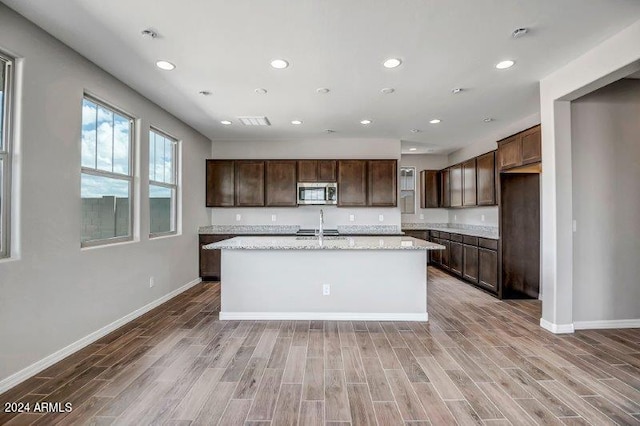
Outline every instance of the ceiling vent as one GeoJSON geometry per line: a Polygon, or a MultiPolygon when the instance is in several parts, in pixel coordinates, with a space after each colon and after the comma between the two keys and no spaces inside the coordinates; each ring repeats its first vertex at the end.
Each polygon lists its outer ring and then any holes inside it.
{"type": "Polygon", "coordinates": [[[243,117],[238,117],[239,121],[244,125],[251,126],[270,126],[270,123],[267,117],[253,116],[245,116],[243,117]]]}

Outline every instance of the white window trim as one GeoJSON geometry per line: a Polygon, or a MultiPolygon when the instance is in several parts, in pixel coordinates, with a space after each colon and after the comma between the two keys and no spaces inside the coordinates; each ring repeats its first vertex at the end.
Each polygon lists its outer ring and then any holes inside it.
{"type": "MultiPolygon", "coordinates": [[[[95,96],[85,92],[82,99],[83,101],[86,99],[126,118],[130,121],[129,144],[129,173],[128,175],[100,170],[96,168],[92,168],[81,166],[81,175],[86,174],[101,177],[106,177],[120,180],[127,181],[129,185],[129,227],[127,236],[81,241],[81,248],[87,248],[134,241],[135,199],[136,192],[134,187],[135,179],[135,172],[134,168],[135,164],[136,120],[132,115],[113,105],[100,99],[95,96]]],[[[82,150],[82,136],[80,139],[80,147],[82,150]]],[[[96,149],[96,159],[97,157],[97,147],[96,149]]]]}
{"type": "Polygon", "coordinates": [[[3,145],[0,149],[0,156],[3,166],[2,187],[0,187],[0,191],[2,195],[2,203],[0,215],[0,223],[2,238],[0,242],[0,259],[10,258],[11,254],[11,215],[12,209],[11,205],[12,147],[12,129],[13,107],[14,83],[14,69],[15,59],[0,52],[0,59],[6,64],[5,73],[5,78],[3,90],[3,101],[4,105],[3,114],[0,118],[3,122],[2,131],[2,137],[3,145]]]}
{"type": "MultiPolygon", "coordinates": [[[[173,224],[174,230],[170,231],[153,233],[149,232],[149,236],[150,239],[175,235],[178,235],[179,223],[179,154],[179,140],[156,127],[150,125],[149,133],[153,132],[173,142],[173,168],[172,166],[174,184],[170,184],[153,180],[149,177],[148,194],[149,194],[151,185],[163,187],[169,189],[173,189],[175,194],[172,207],[173,211],[173,224]]],[[[150,138],[148,144],[149,158],[151,158],[150,145],[151,147],[151,141],[150,138]]],[[[149,211],[149,231],[151,226],[150,209],[149,211]]],[[[149,205],[151,197],[148,195],[149,205]]],[[[150,159],[149,161],[149,168],[150,166],[150,159]]]]}

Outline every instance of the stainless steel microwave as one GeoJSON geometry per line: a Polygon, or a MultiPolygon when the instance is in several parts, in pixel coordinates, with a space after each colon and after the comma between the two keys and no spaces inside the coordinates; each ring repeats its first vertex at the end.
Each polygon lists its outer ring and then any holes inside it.
{"type": "Polygon", "coordinates": [[[298,205],[333,205],[337,204],[337,183],[298,183],[297,186],[298,202],[297,200],[298,205]]]}

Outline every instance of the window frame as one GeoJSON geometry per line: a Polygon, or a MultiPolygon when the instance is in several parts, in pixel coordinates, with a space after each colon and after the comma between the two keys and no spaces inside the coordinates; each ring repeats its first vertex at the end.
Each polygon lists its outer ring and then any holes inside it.
{"type": "Polygon", "coordinates": [[[409,212],[403,212],[401,206],[401,215],[415,215],[417,212],[417,168],[414,166],[400,166],[400,196],[402,199],[402,191],[413,191],[413,211],[409,212]],[[414,172],[412,174],[413,176],[413,189],[402,189],[402,172],[406,169],[410,169],[414,172]]]}
{"type": "Polygon", "coordinates": [[[11,201],[12,175],[12,139],[13,133],[12,129],[14,85],[14,75],[15,59],[0,51],[0,62],[4,70],[3,104],[2,113],[0,120],[2,120],[2,144],[0,144],[0,156],[3,165],[2,172],[2,184],[0,187],[0,193],[2,197],[2,204],[0,214],[0,259],[10,258],[11,254],[11,219],[12,205],[11,201]]]}
{"type": "MultiPolygon", "coordinates": [[[[172,166],[173,180],[174,184],[152,180],[149,173],[148,186],[149,214],[149,239],[178,234],[179,222],[179,210],[178,206],[179,194],[179,139],[154,126],[150,126],[149,131],[149,136],[153,133],[157,134],[172,142],[173,158],[172,166]],[[173,231],[151,233],[151,213],[150,204],[151,200],[150,191],[152,185],[161,187],[172,190],[175,195],[172,200],[173,220],[173,231]]],[[[148,146],[149,162],[149,171],[151,170],[151,137],[149,137],[148,146]]]]}
{"type": "MultiPolygon", "coordinates": [[[[87,167],[82,165],[82,159],[80,160],[81,170],[80,177],[82,181],[82,174],[93,176],[110,178],[128,182],[129,188],[129,213],[128,236],[123,236],[81,241],[81,248],[86,248],[133,241],[135,237],[134,235],[135,205],[135,175],[136,131],[136,118],[131,114],[89,93],[85,92],[82,98],[83,103],[85,99],[91,102],[95,103],[97,107],[102,107],[129,120],[130,125],[129,140],[129,144],[128,175],[101,170],[94,168],[87,167]]],[[[80,141],[80,148],[82,153],[82,131],[81,129],[80,141]]],[[[97,145],[98,141],[96,137],[96,162],[97,160],[97,145]]],[[[81,127],[82,129],[82,111],[81,113],[81,127]]]]}

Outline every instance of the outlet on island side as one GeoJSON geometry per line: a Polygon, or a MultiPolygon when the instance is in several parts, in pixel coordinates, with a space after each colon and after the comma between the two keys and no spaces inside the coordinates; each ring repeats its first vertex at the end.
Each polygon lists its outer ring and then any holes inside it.
{"type": "Polygon", "coordinates": [[[323,296],[326,296],[330,295],[330,284],[323,284],[322,288],[323,296]]]}
{"type": "Polygon", "coordinates": [[[155,280],[153,276],[152,275],[149,279],[149,288],[153,288],[155,284],[155,280]]]}

